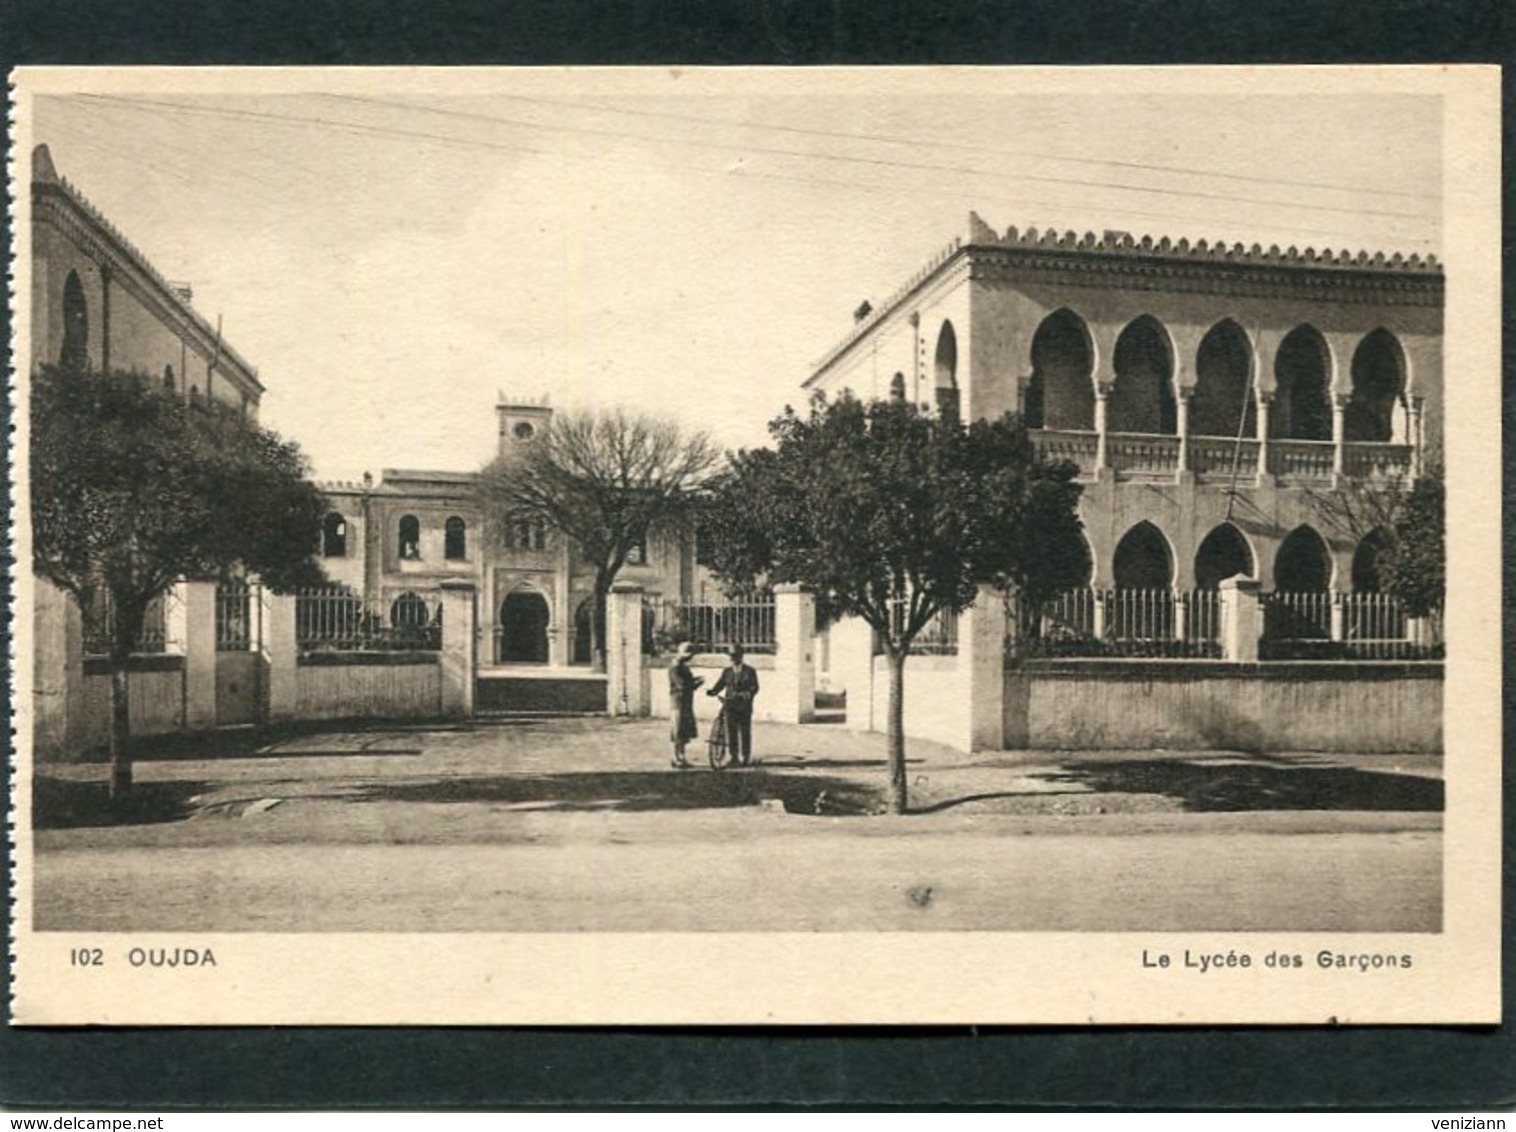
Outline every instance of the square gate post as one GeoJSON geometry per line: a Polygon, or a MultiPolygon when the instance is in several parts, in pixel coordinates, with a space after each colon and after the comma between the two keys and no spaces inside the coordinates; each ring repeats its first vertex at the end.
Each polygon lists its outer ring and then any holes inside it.
{"type": "Polygon", "coordinates": [[[444,718],[470,717],[474,713],[476,666],[476,619],[475,588],[471,580],[449,579],[441,582],[441,606],[440,693],[439,714],[444,718]]]}

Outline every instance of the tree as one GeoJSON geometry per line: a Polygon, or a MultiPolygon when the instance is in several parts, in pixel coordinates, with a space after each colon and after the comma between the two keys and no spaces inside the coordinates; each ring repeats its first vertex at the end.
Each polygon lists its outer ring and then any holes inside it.
{"type": "Polygon", "coordinates": [[[651,537],[680,530],[687,519],[692,491],[713,468],[718,456],[703,433],[685,434],[673,423],[617,408],[598,412],[558,412],[538,435],[492,462],[481,474],[478,487],[480,508],[497,531],[507,523],[540,522],[569,537],[595,571],[594,612],[591,621],[593,667],[603,671],[605,662],[604,628],[607,596],[621,569],[651,537]]]}
{"type": "Polygon", "coordinates": [[[1387,590],[1400,601],[1410,616],[1425,617],[1440,609],[1445,595],[1445,489],[1440,469],[1433,468],[1429,473],[1417,478],[1404,495],[1391,529],[1389,559],[1381,568],[1387,590]]]}
{"type": "Polygon", "coordinates": [[[1410,617],[1426,617],[1441,608],[1445,593],[1445,489],[1441,462],[1429,455],[1419,476],[1411,479],[1395,475],[1348,481],[1333,492],[1312,493],[1311,506],[1328,524],[1348,534],[1356,543],[1375,536],[1381,546],[1375,563],[1381,590],[1399,601],[1410,617]]]}
{"type": "Polygon", "coordinates": [[[889,660],[890,688],[887,734],[891,809],[899,814],[908,808],[903,723],[904,668],[916,637],[941,614],[961,612],[974,602],[981,584],[994,583],[1036,600],[1064,585],[1083,558],[1074,465],[1046,462],[1038,455],[1025,428],[1015,416],[963,424],[898,400],[863,403],[845,394],[836,401],[814,398],[808,418],[789,409],[769,425],[775,448],[739,453],[717,482],[712,510],[724,516],[707,526],[701,561],[725,577],[761,569],[773,582],[801,583],[815,593],[819,606],[862,618],[876,633],[889,660]]]}
{"type": "Polygon", "coordinates": [[[111,793],[120,798],[132,784],[127,686],[129,658],[140,647],[146,608],[180,579],[214,580],[248,570],[278,592],[322,580],[314,555],[326,506],[317,490],[303,479],[307,467],[298,449],[230,407],[205,401],[188,403],[141,375],[43,368],[32,382],[30,429],[31,511],[34,571],[69,594],[79,607],[89,635],[109,637],[112,682],[111,793]]]}

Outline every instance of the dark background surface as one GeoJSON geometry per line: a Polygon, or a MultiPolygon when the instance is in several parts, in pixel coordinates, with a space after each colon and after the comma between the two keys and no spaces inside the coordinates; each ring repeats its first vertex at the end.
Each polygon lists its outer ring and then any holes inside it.
{"type": "MultiPolygon", "coordinates": [[[[436,1029],[0,1030],[0,1103],[55,1108],[304,1108],[755,1107],[1111,1109],[1487,1108],[1516,1102],[1516,1046],[1510,1025],[1496,1028],[1129,1030],[1016,1029],[692,1030],[436,1029]]],[[[1200,0],[1027,0],[1021,3],[911,3],[907,0],[665,0],[496,2],[163,0],[0,0],[0,64],[85,64],[866,64],[1437,63],[1513,61],[1513,8],[1508,2],[1277,0],[1224,5],[1200,0]]],[[[1512,519],[1512,350],[1505,353],[1505,521],[1512,519]]],[[[1512,786],[1506,782],[1506,893],[1510,893],[1512,786]]],[[[1510,273],[1511,177],[1506,175],[1505,249],[1510,273]]],[[[935,975],[918,970],[891,973],[903,986],[935,975]]],[[[1513,968],[1508,947],[1503,962],[1508,1016],[1513,968]]],[[[1505,139],[1510,149],[1510,85],[1507,77],[1505,139]]]]}

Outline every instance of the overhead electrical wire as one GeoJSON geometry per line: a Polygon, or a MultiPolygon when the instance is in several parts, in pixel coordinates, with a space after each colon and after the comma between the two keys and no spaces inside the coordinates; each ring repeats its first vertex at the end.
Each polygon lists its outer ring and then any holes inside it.
{"type": "MultiPolygon", "coordinates": [[[[541,146],[462,137],[390,125],[386,126],[323,117],[226,107],[198,106],[175,101],[80,93],[67,98],[118,108],[275,122],[289,126],[323,128],[360,135],[404,138],[466,150],[481,150],[565,158],[596,159],[598,154],[569,153],[541,146]]],[[[694,166],[688,172],[727,178],[734,176],[897,194],[907,190],[915,197],[923,194],[919,187],[904,189],[888,185],[748,169],[712,169],[694,166]]],[[[1028,208],[1097,209],[1104,214],[1171,220],[1194,220],[1194,214],[1143,210],[1108,203],[1096,204],[1022,199],[1018,203],[1028,208]]],[[[1340,208],[1281,201],[1250,200],[1208,193],[1207,197],[1225,203],[1252,203],[1280,209],[1300,209],[1380,216],[1396,220],[1431,220],[1419,214],[1340,208]]],[[[954,191],[938,183],[926,192],[942,199],[959,199],[982,203],[986,194],[969,190],[954,191]]],[[[1362,240],[1362,235],[1338,229],[1312,228],[1290,225],[1290,232],[1362,240]]],[[[475,117],[471,112],[447,111],[373,99],[355,99],[412,111],[475,117]]],[[[875,160],[871,164],[940,173],[954,168],[875,160]]],[[[694,145],[706,149],[746,149],[740,145],[689,143],[679,139],[643,138],[650,141],[694,145]]],[[[1161,190],[1109,185],[1113,189],[1179,196],[1197,195],[1180,190],[1161,190]]],[[[1398,240],[1427,245],[1436,242],[1421,236],[1397,236],[1398,240]]],[[[786,156],[825,160],[825,155],[785,151],[786,156]]],[[[537,124],[538,129],[583,132],[575,127],[556,127],[537,124]]],[[[1059,182],[1089,188],[1102,187],[1094,182],[1071,181],[1059,182]]],[[[988,170],[961,170],[978,176],[999,177],[988,170]]],[[[1227,225],[1241,222],[1211,219],[1207,223],[1227,225]]],[[[625,137],[617,131],[594,131],[625,137]]]]}
{"type": "MultiPolygon", "coordinates": [[[[869,141],[920,148],[937,148],[1061,162],[1200,176],[1217,179],[1437,201],[1438,194],[1410,190],[1374,188],[1311,180],[1233,173],[1190,166],[1169,165],[1101,157],[1090,157],[1002,147],[915,138],[896,135],[829,130],[772,123],[708,117],[674,112],[616,107],[567,99],[499,92],[490,96],[524,103],[571,108],[589,112],[664,119],[746,130],[761,130],[833,139],[869,141]]],[[[323,97],[359,100],[359,96],[323,92],[323,97]]]]}
{"type": "Polygon", "coordinates": [[[1042,174],[982,169],[969,166],[907,161],[856,155],[812,152],[737,142],[702,141],[645,134],[630,134],[616,129],[560,124],[546,124],[472,111],[441,108],[372,97],[329,94],[325,97],[428,114],[552,132],[571,132],[697,148],[716,149],[911,170],[937,174],[948,173],[1078,187],[1111,189],[1126,192],[1307,209],[1314,211],[1419,220],[1428,218],[1425,213],[1372,209],[1350,206],[1300,203],[1201,191],[1139,186],[1042,174]]]}

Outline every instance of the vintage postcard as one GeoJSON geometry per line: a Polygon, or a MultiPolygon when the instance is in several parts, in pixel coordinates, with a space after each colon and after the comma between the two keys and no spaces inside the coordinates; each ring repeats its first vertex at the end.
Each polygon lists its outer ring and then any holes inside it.
{"type": "Polygon", "coordinates": [[[10,142],[15,517],[12,1019],[20,1024],[1489,1024],[1500,1020],[1500,72],[1478,67],[1067,69],[51,69],[13,73],[10,142]]]}

